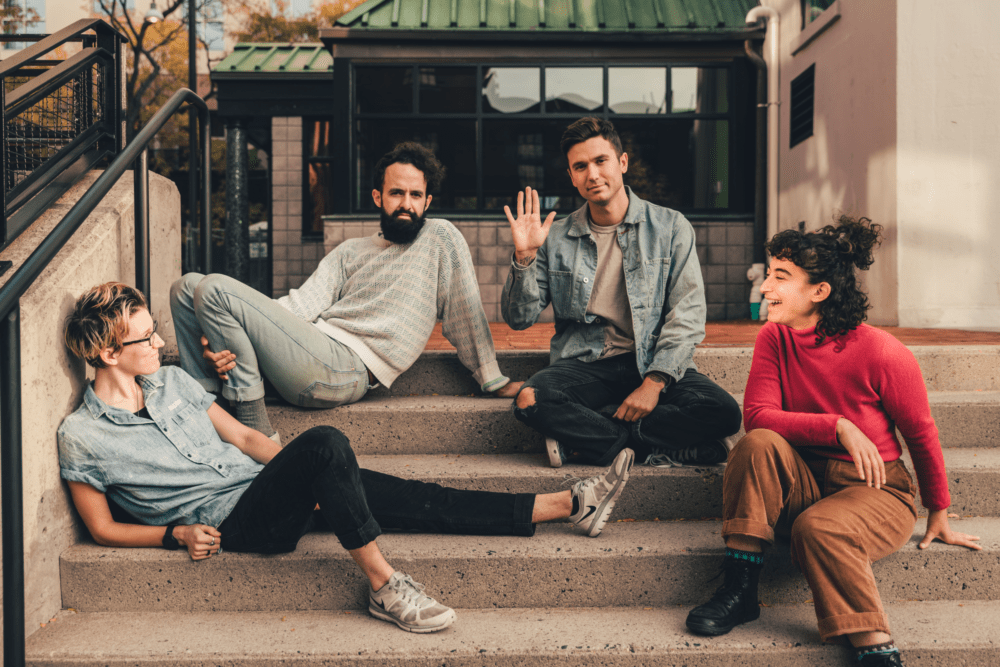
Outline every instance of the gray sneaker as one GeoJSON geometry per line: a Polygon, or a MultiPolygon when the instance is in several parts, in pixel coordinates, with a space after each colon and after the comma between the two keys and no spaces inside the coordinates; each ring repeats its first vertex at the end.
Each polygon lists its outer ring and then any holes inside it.
{"type": "Polygon", "coordinates": [[[562,448],[558,441],[552,438],[545,438],[546,449],[550,465],[552,468],[558,468],[562,466],[565,461],[565,456],[562,448]]]}
{"type": "Polygon", "coordinates": [[[457,618],[454,610],[439,603],[434,599],[423,593],[424,586],[413,581],[409,575],[396,571],[382,588],[377,591],[369,589],[369,612],[377,618],[394,623],[405,631],[416,633],[430,633],[442,630],[450,626],[457,618]]]}
{"type": "Polygon", "coordinates": [[[621,451],[610,466],[603,474],[583,480],[577,480],[572,489],[572,495],[575,510],[569,518],[570,522],[584,530],[589,537],[597,537],[601,532],[629,476],[629,471],[634,461],[634,451],[627,448],[621,451]]]}

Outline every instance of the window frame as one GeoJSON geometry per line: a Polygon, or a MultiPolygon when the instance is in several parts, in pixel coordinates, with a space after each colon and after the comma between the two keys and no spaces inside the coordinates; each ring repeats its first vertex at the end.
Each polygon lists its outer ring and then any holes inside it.
{"type": "MultiPolygon", "coordinates": [[[[740,105],[737,96],[735,61],[689,61],[567,62],[546,60],[510,61],[441,62],[427,60],[405,61],[380,61],[348,62],[349,79],[347,113],[349,136],[347,143],[350,179],[347,212],[351,214],[368,213],[368,209],[359,205],[364,194],[357,167],[357,123],[364,121],[391,120],[396,121],[471,120],[475,123],[476,187],[476,209],[436,208],[441,215],[457,217],[496,216],[496,210],[484,208],[483,168],[484,148],[483,144],[484,122],[499,120],[564,120],[568,123],[587,115],[609,120],[723,120],[728,122],[729,180],[730,192],[747,189],[733,187],[733,183],[742,177],[735,158],[737,129],[740,125],[740,105]],[[623,114],[611,112],[608,102],[609,68],[665,68],[665,93],[672,96],[672,69],[693,68],[726,70],[728,74],[726,84],[728,108],[724,113],[672,112],[672,99],[668,99],[668,111],[655,114],[623,114]],[[538,112],[506,114],[484,111],[481,87],[485,72],[492,68],[539,68],[540,107],[538,112]],[[419,105],[420,87],[420,71],[421,67],[446,68],[476,68],[475,112],[421,113],[419,105]],[[409,112],[367,112],[358,110],[357,74],[366,67],[410,67],[413,104],[409,112]],[[603,96],[601,107],[590,113],[549,111],[546,97],[546,68],[565,69],[601,69],[603,96]]],[[[753,201],[734,203],[731,195],[729,208],[710,208],[679,207],[680,212],[699,217],[718,217],[752,213],[753,201]]],[[[560,214],[570,213],[573,209],[557,209],[560,214]]]]}

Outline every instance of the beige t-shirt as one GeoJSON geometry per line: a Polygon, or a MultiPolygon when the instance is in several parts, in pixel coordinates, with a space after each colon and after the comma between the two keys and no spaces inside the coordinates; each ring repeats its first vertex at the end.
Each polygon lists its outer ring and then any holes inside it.
{"type": "Polygon", "coordinates": [[[590,221],[589,226],[596,244],[598,257],[593,289],[585,312],[598,317],[605,323],[604,332],[605,336],[604,345],[600,358],[604,358],[628,352],[635,351],[634,333],[631,310],[626,290],[622,252],[616,238],[620,225],[608,226],[599,226],[590,221]]]}

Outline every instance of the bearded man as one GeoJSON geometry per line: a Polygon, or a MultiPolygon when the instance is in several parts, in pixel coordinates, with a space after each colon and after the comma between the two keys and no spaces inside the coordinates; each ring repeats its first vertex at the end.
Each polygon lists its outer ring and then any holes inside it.
{"type": "Polygon", "coordinates": [[[460,232],[447,219],[426,219],[426,212],[446,170],[429,149],[418,144],[405,141],[381,158],[376,165],[372,198],[381,211],[381,233],[345,241],[328,254],[302,286],[276,301],[225,275],[187,274],[171,286],[171,305],[183,368],[209,392],[220,393],[234,404],[238,421],[279,441],[264,409],[264,376],[288,402],[303,407],[328,408],[356,402],[379,383],[388,386],[420,356],[438,319],[443,321],[443,334],[457,349],[459,359],[486,393],[501,397],[514,397],[522,382],[511,383],[499,370],[470,252],[460,232]]]}

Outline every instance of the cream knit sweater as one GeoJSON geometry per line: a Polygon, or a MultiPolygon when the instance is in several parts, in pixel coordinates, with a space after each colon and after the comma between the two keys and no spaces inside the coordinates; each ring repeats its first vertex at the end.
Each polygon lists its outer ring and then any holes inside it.
{"type": "Polygon", "coordinates": [[[347,240],[339,245],[321,261],[317,269],[302,286],[277,300],[279,304],[353,350],[382,384],[389,387],[399,375],[413,364],[425,348],[437,319],[443,321],[443,334],[457,349],[459,359],[472,373],[484,392],[493,392],[510,382],[499,370],[492,338],[483,308],[470,252],[460,232],[446,219],[428,219],[415,240],[409,244],[394,244],[377,235],[347,240]]]}

